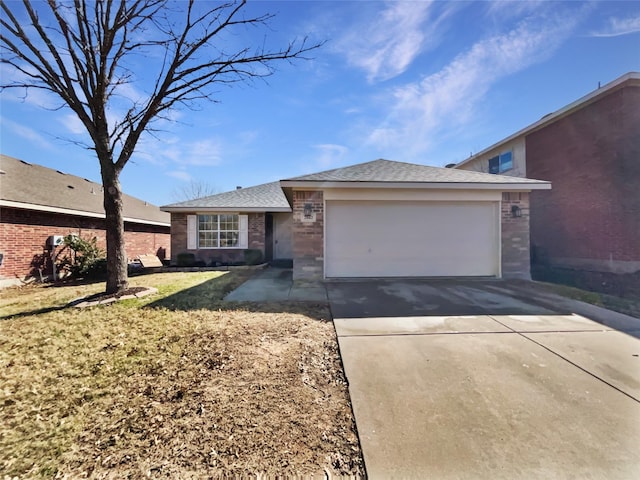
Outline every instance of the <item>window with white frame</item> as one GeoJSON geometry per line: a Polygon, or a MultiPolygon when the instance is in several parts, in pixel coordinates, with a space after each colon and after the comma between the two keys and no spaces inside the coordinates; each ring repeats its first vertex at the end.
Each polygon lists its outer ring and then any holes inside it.
{"type": "Polygon", "coordinates": [[[218,214],[197,214],[187,215],[187,249],[191,250],[221,248],[248,248],[248,215],[244,214],[226,213],[218,214]]]}
{"type": "Polygon", "coordinates": [[[512,152],[508,151],[500,154],[489,159],[489,173],[496,174],[504,172],[509,170],[513,168],[513,159],[512,152]]]}

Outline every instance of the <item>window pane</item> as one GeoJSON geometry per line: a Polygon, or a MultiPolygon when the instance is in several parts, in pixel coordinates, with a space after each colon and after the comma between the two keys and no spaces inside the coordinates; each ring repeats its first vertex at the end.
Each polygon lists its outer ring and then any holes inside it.
{"type": "Polygon", "coordinates": [[[198,217],[199,221],[199,230],[215,230],[217,227],[217,215],[201,215],[198,217]]]}
{"type": "Polygon", "coordinates": [[[239,236],[237,232],[220,232],[220,247],[237,247],[238,245],[239,236]]]}
{"type": "Polygon", "coordinates": [[[512,153],[513,152],[506,152],[500,155],[500,171],[502,172],[510,169],[513,168],[512,153]]]}
{"type": "Polygon", "coordinates": [[[199,248],[214,248],[218,247],[218,243],[217,234],[214,232],[199,232],[199,248]]]}
{"type": "Polygon", "coordinates": [[[499,158],[497,155],[496,157],[490,158],[489,161],[489,173],[493,174],[497,174],[499,171],[499,158]]]}
{"type": "Polygon", "coordinates": [[[220,215],[220,231],[229,231],[238,230],[238,215],[220,215]]]}

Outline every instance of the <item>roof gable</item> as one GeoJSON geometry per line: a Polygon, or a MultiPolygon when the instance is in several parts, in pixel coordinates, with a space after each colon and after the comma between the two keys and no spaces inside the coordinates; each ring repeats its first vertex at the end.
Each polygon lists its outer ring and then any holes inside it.
{"type": "MultiPolygon", "coordinates": [[[[23,208],[97,217],[104,217],[102,185],[83,178],[0,154],[0,202],[5,205],[23,208]]],[[[170,225],[170,216],[154,205],[123,193],[123,214],[126,221],[141,223],[170,225]]]]}

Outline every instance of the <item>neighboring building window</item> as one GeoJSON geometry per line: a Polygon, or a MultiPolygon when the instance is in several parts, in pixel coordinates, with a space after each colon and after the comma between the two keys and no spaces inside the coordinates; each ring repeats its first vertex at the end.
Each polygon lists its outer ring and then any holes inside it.
{"type": "Polygon", "coordinates": [[[513,162],[512,153],[510,150],[509,152],[505,152],[497,156],[493,157],[489,159],[489,173],[496,174],[504,172],[513,168],[513,162]]]}
{"type": "Polygon", "coordinates": [[[198,215],[198,248],[238,248],[240,235],[239,222],[239,215],[233,214],[224,214],[220,215],[198,215]]]}

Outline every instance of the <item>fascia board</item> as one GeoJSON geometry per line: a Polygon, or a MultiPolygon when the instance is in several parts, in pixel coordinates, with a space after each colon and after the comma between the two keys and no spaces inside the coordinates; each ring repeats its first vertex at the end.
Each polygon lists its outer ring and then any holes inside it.
{"type": "MultiPolygon", "coordinates": [[[[106,214],[100,213],[56,207],[5,200],[0,200],[0,206],[21,209],[63,214],[70,215],[104,219],[106,214]]],[[[161,222],[150,220],[139,219],[130,217],[124,217],[124,221],[134,223],[162,226],[170,227],[170,223],[166,222],[161,222]]]]}
{"type": "Polygon", "coordinates": [[[260,213],[261,212],[265,213],[270,212],[291,212],[292,208],[284,207],[265,208],[263,207],[244,207],[240,208],[236,207],[207,207],[190,206],[186,207],[160,207],[161,211],[177,213],[184,212],[213,212],[217,213],[236,212],[247,212],[252,213],[256,212],[260,213]]]}
{"type": "Polygon", "coordinates": [[[476,189],[481,190],[518,191],[545,190],[551,189],[551,183],[542,181],[533,183],[521,183],[517,182],[509,183],[494,183],[488,182],[484,183],[474,182],[387,182],[332,182],[310,181],[280,181],[284,187],[299,188],[320,189],[327,188],[373,188],[396,189],[461,189],[472,190],[476,189]]]}

